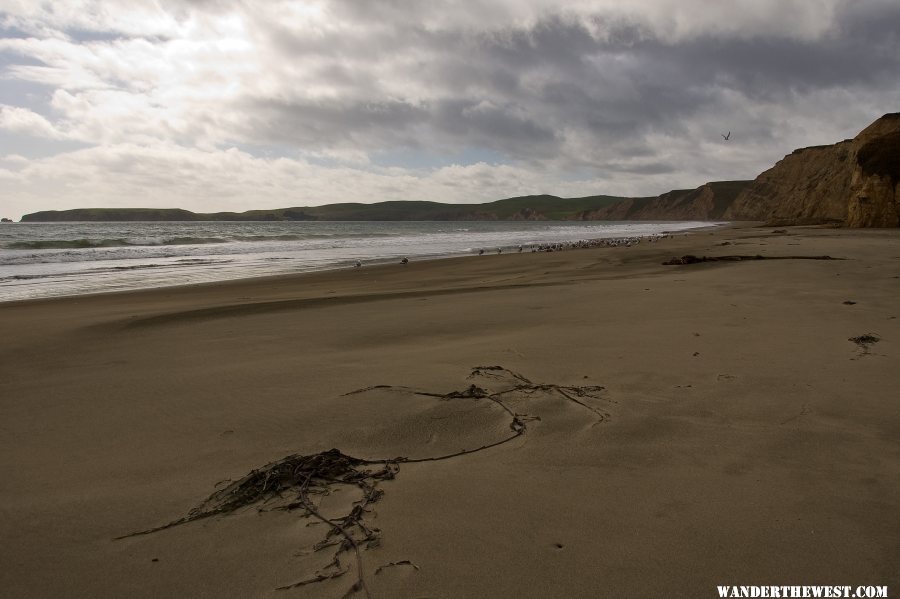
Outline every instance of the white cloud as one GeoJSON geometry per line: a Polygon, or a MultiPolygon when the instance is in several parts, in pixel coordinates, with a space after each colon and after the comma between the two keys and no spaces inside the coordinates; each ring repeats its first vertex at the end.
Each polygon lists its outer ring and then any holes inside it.
{"type": "Polygon", "coordinates": [[[16,154],[9,154],[0,156],[0,162],[4,162],[8,164],[19,165],[25,165],[29,163],[28,159],[23,156],[16,154]]]}
{"type": "Polygon", "coordinates": [[[64,139],[68,136],[56,128],[52,123],[42,116],[28,109],[14,106],[0,105],[0,129],[12,132],[25,134],[37,137],[52,139],[64,139]]]}
{"type": "Polygon", "coordinates": [[[3,0],[0,4],[0,21],[6,28],[15,28],[30,34],[43,37],[66,37],[65,31],[76,31],[117,35],[156,36],[177,36],[183,28],[179,23],[187,16],[189,3],[173,2],[160,3],[155,0],[67,0],[63,2],[37,2],[33,0],[3,0]]]}

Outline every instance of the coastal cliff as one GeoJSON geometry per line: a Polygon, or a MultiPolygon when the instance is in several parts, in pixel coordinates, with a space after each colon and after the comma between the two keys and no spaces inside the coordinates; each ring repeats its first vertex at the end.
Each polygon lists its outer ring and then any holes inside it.
{"type": "Polygon", "coordinates": [[[624,199],[582,214],[583,220],[706,220],[763,221],[774,224],[796,224],[829,223],[851,227],[900,227],[900,113],[891,113],[879,118],[854,138],[829,145],[797,149],[752,181],[732,181],[708,183],[693,190],[675,190],[656,197],[624,199]]]}
{"type": "Polygon", "coordinates": [[[900,113],[892,113],[880,118],[853,139],[826,146],[818,146],[796,150],[757,177],[734,201],[723,215],[726,220],[760,220],[772,223],[798,224],[809,223],[832,223],[853,227],[896,227],[900,222],[897,188],[900,178],[900,113]]]}
{"type": "Polygon", "coordinates": [[[854,141],[856,155],[856,159],[851,176],[850,187],[851,191],[847,215],[847,225],[853,227],[895,227],[900,225],[900,113],[886,115],[861,132],[854,141]]]}

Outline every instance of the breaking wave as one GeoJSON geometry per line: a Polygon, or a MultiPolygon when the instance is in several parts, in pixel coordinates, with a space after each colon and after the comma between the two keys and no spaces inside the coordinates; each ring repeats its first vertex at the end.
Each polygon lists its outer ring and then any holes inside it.
{"type": "Polygon", "coordinates": [[[79,249],[120,247],[141,247],[216,244],[251,242],[298,241],[314,239],[343,238],[388,237],[394,234],[376,233],[342,234],[290,234],[268,235],[238,235],[226,237],[175,237],[113,238],[48,239],[15,241],[7,243],[5,247],[12,250],[79,249]]]}

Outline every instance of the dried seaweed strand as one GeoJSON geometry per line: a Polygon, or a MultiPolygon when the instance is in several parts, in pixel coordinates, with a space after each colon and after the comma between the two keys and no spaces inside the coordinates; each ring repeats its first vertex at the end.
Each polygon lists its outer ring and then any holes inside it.
{"type": "MultiPolygon", "coordinates": [[[[379,545],[380,531],[366,525],[364,520],[368,507],[380,500],[384,492],[377,487],[378,483],[395,478],[401,463],[418,463],[445,460],[490,449],[507,443],[525,434],[528,422],[540,418],[515,412],[500,398],[511,393],[533,394],[539,392],[556,394],[592,412],[602,422],[608,415],[578,399],[586,397],[599,399],[596,394],[604,388],[599,386],[576,387],[534,383],[522,375],[500,366],[478,366],[473,369],[469,378],[479,376],[499,380],[514,380],[513,386],[492,393],[474,384],[463,390],[440,394],[399,386],[377,385],[345,393],[351,395],[377,389],[393,389],[443,400],[464,399],[485,399],[497,405],[511,417],[509,436],[489,444],[444,455],[416,458],[364,459],[348,456],[336,448],[310,455],[294,454],[251,471],[236,481],[222,481],[216,484],[229,483],[214,492],[185,516],[163,525],[117,537],[121,539],[149,534],[217,515],[224,515],[252,505],[281,499],[283,504],[273,509],[286,510],[302,510],[302,516],[314,518],[329,526],[325,537],[312,548],[315,552],[334,547],[331,560],[313,576],[287,585],[279,586],[276,590],[285,590],[338,578],[349,572],[350,567],[341,565],[340,556],[352,550],[355,554],[357,579],[343,597],[348,597],[360,591],[371,598],[365,579],[361,550],[379,545]],[[355,503],[348,514],[332,519],[326,518],[312,500],[311,495],[327,495],[337,485],[356,486],[362,493],[362,498],[355,503]]],[[[388,566],[408,565],[419,568],[406,559],[379,567],[375,575],[388,566]]]]}

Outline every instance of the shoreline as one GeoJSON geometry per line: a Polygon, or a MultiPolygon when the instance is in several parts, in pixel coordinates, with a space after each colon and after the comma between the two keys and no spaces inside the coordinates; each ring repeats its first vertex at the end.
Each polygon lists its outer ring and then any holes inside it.
{"type": "MultiPolygon", "coordinates": [[[[718,584],[899,584],[900,414],[897,409],[900,271],[900,231],[740,226],[687,233],[654,244],[545,253],[458,258],[134,291],[0,303],[0,462],[6,475],[0,490],[0,562],[0,584],[12,596],[197,596],[340,597],[363,575],[372,597],[712,596],[718,584]],[[278,501],[114,541],[183,518],[221,486],[289,456],[317,456],[332,448],[355,458],[392,462],[392,476],[366,478],[381,494],[359,516],[368,530],[378,529],[378,543],[339,555],[347,574],[283,591],[274,590],[326,573],[332,550],[314,551],[328,530],[301,509],[277,510],[278,501]],[[664,260],[685,255],[831,256],[842,260],[772,260],[663,265],[664,260]],[[477,449],[440,461],[414,461],[477,449]]],[[[311,499],[328,519],[346,515],[363,496],[359,486],[341,485],[311,499]]]]}
{"type": "MultiPolygon", "coordinates": [[[[50,295],[32,298],[0,300],[0,305],[14,303],[102,295],[135,293],[151,291],[158,289],[170,289],[184,287],[215,285],[222,285],[251,280],[263,280],[282,277],[292,277],[327,272],[334,272],[354,269],[351,261],[339,265],[305,269],[292,273],[285,273],[242,276],[211,281],[205,281],[179,284],[163,285],[106,291],[96,291],[66,295],[50,295]]],[[[750,226],[759,226],[758,223],[732,222],[715,222],[705,226],[671,232],[665,230],[661,233],[671,237],[734,228],[740,229],[750,226]]],[[[420,263],[441,260],[463,259],[473,257],[483,258],[495,254],[486,252],[484,256],[478,256],[473,249],[466,253],[455,253],[440,255],[430,255],[414,257],[413,261],[420,263]]],[[[389,266],[396,263],[397,258],[382,258],[363,263],[363,268],[373,268],[389,266]]],[[[581,241],[591,243],[618,238],[610,237],[589,238],[581,241]]],[[[543,244],[567,244],[571,241],[551,241],[543,244]]],[[[593,249],[591,248],[566,248],[565,252],[576,249],[593,249]]],[[[506,250],[517,246],[500,246],[506,250]]],[[[686,221],[671,221],[676,224],[686,221]]],[[[646,237],[659,236],[655,234],[646,237]]]]}

